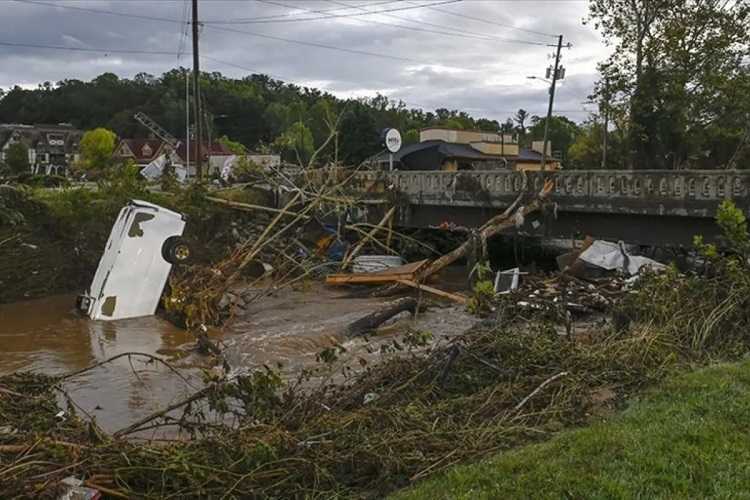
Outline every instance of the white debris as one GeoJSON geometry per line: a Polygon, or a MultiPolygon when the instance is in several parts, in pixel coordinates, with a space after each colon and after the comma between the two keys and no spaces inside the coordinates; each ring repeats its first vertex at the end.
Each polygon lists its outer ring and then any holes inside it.
{"type": "Polygon", "coordinates": [[[607,270],[621,270],[626,272],[630,275],[637,275],[643,267],[648,267],[654,270],[661,270],[666,268],[665,265],[646,257],[632,255],[628,253],[623,242],[614,243],[601,240],[595,240],[590,247],[580,254],[579,259],[594,266],[607,270]]]}

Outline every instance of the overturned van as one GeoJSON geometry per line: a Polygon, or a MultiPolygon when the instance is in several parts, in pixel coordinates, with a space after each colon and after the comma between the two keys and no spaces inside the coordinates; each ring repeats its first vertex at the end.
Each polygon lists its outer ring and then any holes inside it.
{"type": "Polygon", "coordinates": [[[116,320],[151,315],[155,313],[162,293],[173,264],[185,263],[190,258],[190,249],[181,237],[185,226],[185,217],[181,214],[145,201],[131,200],[120,212],[113,226],[103,254],[89,289],[77,299],[77,308],[93,320],[116,320]]]}

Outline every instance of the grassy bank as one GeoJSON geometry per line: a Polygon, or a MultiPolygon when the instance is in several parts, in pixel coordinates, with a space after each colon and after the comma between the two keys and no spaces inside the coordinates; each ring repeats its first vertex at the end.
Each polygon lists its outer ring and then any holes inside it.
{"type": "Polygon", "coordinates": [[[398,499],[565,498],[747,498],[750,490],[750,446],[747,417],[750,413],[750,362],[717,365],[674,378],[630,404],[624,412],[610,421],[599,423],[587,428],[562,433],[548,442],[532,445],[473,464],[456,467],[411,489],[393,496],[398,499]]]}

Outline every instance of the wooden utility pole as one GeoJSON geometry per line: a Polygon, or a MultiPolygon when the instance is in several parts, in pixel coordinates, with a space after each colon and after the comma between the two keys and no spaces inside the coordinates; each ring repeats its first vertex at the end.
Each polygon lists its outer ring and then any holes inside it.
{"type": "Polygon", "coordinates": [[[550,123],[552,116],[553,107],[556,85],[559,75],[559,67],[561,52],[563,41],[563,35],[559,35],[558,40],[554,67],[552,77],[552,81],[549,92],[549,99],[547,117],[545,121],[541,169],[543,172],[546,165],[550,123]]]}
{"type": "Polygon", "coordinates": [[[193,78],[194,82],[193,89],[195,120],[195,130],[196,134],[195,141],[197,154],[195,158],[196,164],[196,169],[198,180],[202,181],[203,177],[202,154],[202,119],[200,91],[199,36],[198,5],[198,0],[192,0],[192,34],[193,56],[193,78]]]}

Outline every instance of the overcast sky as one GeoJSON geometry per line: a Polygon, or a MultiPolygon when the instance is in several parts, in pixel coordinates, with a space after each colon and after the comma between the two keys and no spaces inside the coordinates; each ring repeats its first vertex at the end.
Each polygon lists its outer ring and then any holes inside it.
{"type": "MultiPolygon", "coordinates": [[[[584,104],[596,77],[596,63],[607,57],[608,50],[592,27],[581,23],[587,12],[586,0],[466,0],[451,2],[444,0],[200,0],[200,18],[205,22],[201,34],[201,69],[238,77],[257,71],[300,85],[320,88],[342,97],[382,94],[405,101],[410,107],[463,109],[475,116],[504,120],[520,107],[540,116],[546,113],[547,83],[526,79],[530,75],[544,76],[545,67],[555,62],[548,57],[556,40],[552,35],[563,34],[573,47],[562,51],[566,77],[558,89],[555,111],[579,122],[593,106],[584,104]]],[[[172,67],[191,65],[190,39],[184,36],[190,0],[0,0],[0,89],[17,85],[34,87],[41,82],[73,78],[87,80],[104,72],[113,72],[124,78],[142,72],[158,75],[172,67]],[[89,49],[97,51],[76,51],[2,45],[7,43],[89,49]],[[90,10],[108,11],[132,16],[95,13],[90,10]],[[135,54],[114,51],[163,52],[135,54]]]]}

